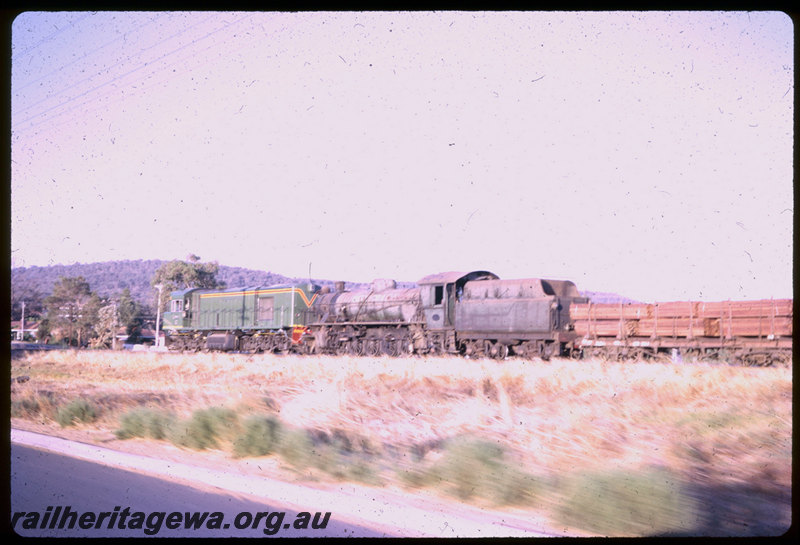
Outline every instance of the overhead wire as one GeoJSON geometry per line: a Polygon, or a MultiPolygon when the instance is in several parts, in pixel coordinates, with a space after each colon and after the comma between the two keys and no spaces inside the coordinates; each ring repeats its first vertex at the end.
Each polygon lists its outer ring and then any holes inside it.
{"type": "Polygon", "coordinates": [[[73,21],[67,26],[61,29],[59,29],[44,38],[24,51],[14,55],[13,53],[11,59],[12,63],[17,62],[26,55],[57,36],[73,27],[96,12],[90,12],[82,17],[73,21]]]}
{"type": "MultiPolygon", "coordinates": [[[[159,57],[143,61],[138,66],[72,97],[13,124],[12,128],[19,129],[21,125],[28,123],[50,112],[73,102],[87,95],[105,87],[140,70],[153,65],[181,50],[205,39],[219,31],[251,16],[247,15],[234,22],[213,30],[198,38],[159,57]]],[[[212,15],[171,35],[140,51],[92,75],[61,90],[60,95],[70,89],[118,66],[130,61],[157,46],[176,38],[193,28],[213,18],[212,15]]],[[[43,123],[48,122],[57,117],[73,111],[75,107],[62,110],[55,116],[48,117],[36,123],[29,124],[26,129],[34,128],[43,123]]],[[[150,74],[146,74],[139,79],[146,79],[150,74]]],[[[25,132],[25,128],[21,131],[17,130],[16,133],[25,132]]]]}
{"type": "MultiPolygon", "coordinates": [[[[12,92],[17,93],[40,81],[50,77],[57,73],[64,72],[69,67],[94,55],[103,49],[120,40],[125,40],[127,33],[121,35],[92,50],[87,52],[82,56],[68,63],[64,64],[53,70],[37,78],[29,80],[27,83],[13,87],[12,92]]],[[[156,22],[159,18],[154,18],[136,28],[140,29],[156,22]]],[[[15,112],[18,114],[28,110],[43,101],[40,101],[15,112]]],[[[48,97],[44,101],[67,90],[62,88],[62,90],[48,97]]],[[[95,76],[91,76],[80,81],[85,81],[95,76]]],[[[161,18],[166,14],[162,14],[161,18]]]]}
{"type": "MultiPolygon", "coordinates": [[[[70,108],[61,111],[52,117],[27,127],[28,130],[47,122],[49,130],[55,129],[74,122],[70,118],[54,125],[52,121],[86,105],[93,104],[95,105],[83,113],[88,114],[101,109],[106,109],[112,105],[129,99],[131,95],[122,96],[108,104],[99,104],[102,100],[114,94],[117,91],[112,90],[100,95],[95,94],[88,100],[75,104],[70,108]]],[[[250,14],[224,26],[209,32],[205,35],[167,53],[158,58],[117,77],[92,90],[96,90],[127,76],[143,68],[147,65],[151,66],[174,54],[200,42],[212,35],[252,17],[250,14]]],[[[137,84],[153,77],[157,74],[163,72],[185,60],[184,58],[180,58],[171,63],[163,64],[159,68],[135,80],[137,84]]],[[[140,93],[154,86],[174,78],[178,76],[170,74],[169,78],[163,78],[147,86],[143,86],[131,84],[125,87],[135,89],[140,93]]],[[[212,43],[208,47],[191,53],[187,58],[195,58],[200,53],[219,45],[212,43]]],[[[198,63],[204,63],[206,59],[201,59],[198,63]]]]}
{"type": "MultiPolygon", "coordinates": [[[[122,65],[141,55],[145,52],[159,45],[167,42],[186,32],[192,28],[211,19],[211,16],[199,22],[189,26],[178,32],[153,44],[149,47],[129,56],[126,58],[111,65],[88,77],[78,81],[61,90],[52,96],[35,103],[39,104],[63,94],[67,91],[85,82],[90,81],[97,76],[110,71],[117,66],[122,65]]],[[[48,108],[44,109],[33,115],[12,125],[12,128],[16,128],[23,124],[82,97],[126,75],[117,76],[103,83],[48,108]]],[[[147,66],[149,61],[145,61],[142,66],[147,66]]],[[[42,121],[45,122],[53,118],[49,118],[42,121]]],[[[69,108],[66,112],[73,111],[69,108]]]]}

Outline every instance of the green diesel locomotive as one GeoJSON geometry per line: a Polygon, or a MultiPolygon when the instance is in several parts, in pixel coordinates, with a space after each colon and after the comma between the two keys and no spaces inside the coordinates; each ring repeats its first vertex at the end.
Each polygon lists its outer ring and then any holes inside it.
{"type": "Polygon", "coordinates": [[[233,288],[221,290],[191,288],[172,292],[168,310],[164,314],[163,326],[170,349],[183,350],[287,351],[299,343],[305,331],[307,310],[314,302],[320,290],[320,286],[310,283],[264,287],[233,288]]]}

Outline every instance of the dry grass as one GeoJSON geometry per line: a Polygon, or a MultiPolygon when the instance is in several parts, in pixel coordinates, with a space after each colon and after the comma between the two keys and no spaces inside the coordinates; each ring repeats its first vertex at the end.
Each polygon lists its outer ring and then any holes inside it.
{"type": "MultiPolygon", "coordinates": [[[[507,462],[538,478],[551,492],[531,501],[534,507],[557,509],[570,487],[570,476],[616,472],[629,473],[667,470],[699,495],[722,490],[754,490],[783,499],[791,490],[792,368],[752,368],[704,365],[622,364],[593,361],[497,361],[454,358],[363,358],[209,354],[195,355],[66,351],[33,354],[12,362],[12,376],[29,375],[30,381],[12,385],[12,416],[52,421],[57,407],[82,397],[99,408],[96,425],[114,430],[124,412],[137,407],[164,409],[184,418],[212,406],[234,409],[243,419],[253,415],[272,415],[288,426],[328,436],[355,437],[381,456],[384,478],[417,467],[432,467],[445,455],[445,441],[466,435],[503,446],[507,462]]],[[[739,533],[734,523],[719,528],[720,533],[739,533]]],[[[779,526],[790,515],[781,512],[771,517],[779,526]]]]}

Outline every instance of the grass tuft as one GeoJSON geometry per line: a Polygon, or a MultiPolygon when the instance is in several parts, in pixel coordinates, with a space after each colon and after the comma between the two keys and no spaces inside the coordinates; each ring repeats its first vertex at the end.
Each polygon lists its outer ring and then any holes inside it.
{"type": "Polygon", "coordinates": [[[698,518],[694,500],[685,493],[683,485],[669,472],[659,467],[639,473],[612,471],[585,473],[572,478],[564,490],[565,500],[557,511],[557,520],[562,524],[603,536],[649,536],[690,533],[698,518]]]}
{"type": "Polygon", "coordinates": [[[287,429],[283,435],[278,448],[278,454],[286,461],[300,470],[305,469],[311,466],[313,454],[312,449],[314,445],[307,431],[303,429],[287,429]]]}
{"type": "Polygon", "coordinates": [[[126,439],[135,437],[150,438],[158,440],[165,439],[168,435],[171,426],[174,425],[174,418],[171,414],[146,408],[137,408],[121,416],[120,421],[120,428],[114,432],[115,436],[120,439],[126,439]]]}
{"type": "Polygon", "coordinates": [[[243,424],[243,428],[242,433],[233,441],[234,455],[238,457],[253,456],[263,456],[271,454],[277,449],[281,439],[283,428],[280,421],[270,416],[250,416],[243,424]]]}
{"type": "Polygon", "coordinates": [[[90,423],[97,419],[97,411],[93,405],[83,398],[78,398],[58,410],[56,417],[56,421],[63,427],[68,427],[79,423],[90,423]]]}
{"type": "Polygon", "coordinates": [[[238,418],[235,412],[229,409],[213,407],[208,409],[198,410],[193,413],[190,419],[177,422],[171,427],[168,436],[169,440],[177,445],[199,450],[220,447],[219,439],[233,439],[238,427],[238,418]]]}
{"type": "Polygon", "coordinates": [[[505,448],[497,443],[466,435],[445,442],[442,457],[435,463],[427,467],[423,465],[406,469],[398,473],[401,482],[412,488],[435,487],[462,500],[482,498],[498,505],[529,503],[536,493],[537,483],[534,477],[514,467],[505,457],[505,448]]]}

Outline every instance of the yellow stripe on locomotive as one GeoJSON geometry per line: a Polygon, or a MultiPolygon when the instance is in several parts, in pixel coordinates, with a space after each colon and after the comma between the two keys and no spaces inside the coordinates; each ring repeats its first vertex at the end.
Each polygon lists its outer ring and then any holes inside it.
{"type": "Polygon", "coordinates": [[[267,287],[237,288],[222,290],[212,290],[192,288],[172,292],[168,310],[164,314],[164,329],[173,331],[190,330],[208,331],[255,330],[273,330],[305,326],[307,310],[313,303],[320,288],[314,284],[302,284],[267,287]]]}

